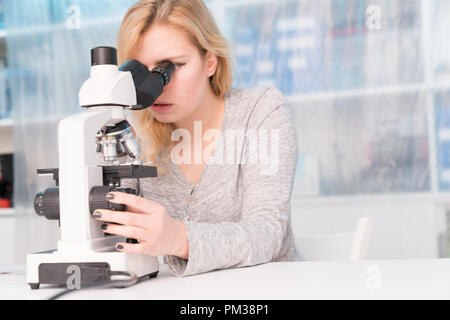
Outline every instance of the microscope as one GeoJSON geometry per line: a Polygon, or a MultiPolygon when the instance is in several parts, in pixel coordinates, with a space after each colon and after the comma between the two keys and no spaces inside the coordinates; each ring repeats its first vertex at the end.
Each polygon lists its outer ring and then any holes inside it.
{"type": "Polygon", "coordinates": [[[71,277],[78,276],[80,286],[111,280],[112,275],[129,274],[135,278],[156,277],[159,270],[158,257],[154,257],[115,251],[115,244],[119,242],[137,243],[137,240],[106,234],[101,229],[101,222],[94,219],[91,214],[97,209],[125,211],[125,206],[109,203],[104,196],[111,191],[117,191],[140,195],[139,179],[157,177],[157,168],[152,166],[144,166],[140,156],[140,149],[126,117],[127,110],[143,110],[153,105],[168,83],[175,68],[170,62],[164,62],[150,70],[137,60],[128,60],[119,68],[117,64],[117,50],[112,47],[97,47],[91,50],[91,64],[90,77],[82,86],[79,92],[79,104],[85,111],[60,120],[58,128],[59,169],[37,169],[38,175],[51,175],[57,186],[36,194],[34,201],[34,208],[37,214],[50,220],[59,220],[61,239],[57,244],[57,249],[27,255],[27,281],[32,289],[38,289],[41,284],[66,286],[71,277]],[[121,179],[137,179],[137,190],[130,188],[121,188],[121,179]],[[126,164],[122,163],[117,159],[128,156],[126,164]]]}

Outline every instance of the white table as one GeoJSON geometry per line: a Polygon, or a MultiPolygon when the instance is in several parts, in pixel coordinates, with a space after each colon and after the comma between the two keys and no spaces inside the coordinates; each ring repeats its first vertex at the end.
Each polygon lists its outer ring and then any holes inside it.
{"type": "MultiPolygon", "coordinates": [[[[217,271],[204,274],[181,278],[172,275],[166,265],[161,265],[158,277],[153,279],[144,281],[126,289],[92,289],[73,292],[61,299],[153,299],[162,300],[233,299],[237,300],[246,299],[355,299],[450,299],[450,259],[430,259],[428,260],[386,260],[351,262],[290,262],[270,263],[252,267],[217,271]]],[[[45,287],[38,290],[31,290],[26,282],[26,269],[24,265],[0,265],[0,299],[46,299],[62,290],[45,287]],[[2,274],[2,272],[11,272],[11,274],[2,274]]]]}

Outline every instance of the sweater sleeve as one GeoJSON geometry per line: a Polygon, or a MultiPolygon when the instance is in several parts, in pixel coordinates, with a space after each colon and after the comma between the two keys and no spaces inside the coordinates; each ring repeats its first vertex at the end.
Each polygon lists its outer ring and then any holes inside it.
{"type": "Polygon", "coordinates": [[[289,228],[290,218],[290,202],[295,174],[297,159],[297,141],[295,128],[292,121],[289,104],[278,90],[274,89],[264,93],[268,95],[272,95],[272,99],[261,99],[254,109],[247,126],[247,133],[243,148],[243,160],[241,161],[240,184],[243,195],[241,218],[240,222],[228,222],[214,223],[190,221],[183,221],[186,227],[189,244],[189,260],[183,259],[173,256],[166,256],[166,262],[174,274],[178,276],[187,276],[207,272],[213,270],[257,265],[275,260],[280,253],[289,228]],[[258,161],[248,161],[255,156],[255,149],[250,147],[250,131],[255,132],[261,140],[260,134],[267,132],[267,140],[262,139],[268,146],[268,154],[275,152],[275,158],[271,159],[272,167],[262,159],[258,161]],[[271,105],[267,106],[267,100],[272,101],[271,105]]]}

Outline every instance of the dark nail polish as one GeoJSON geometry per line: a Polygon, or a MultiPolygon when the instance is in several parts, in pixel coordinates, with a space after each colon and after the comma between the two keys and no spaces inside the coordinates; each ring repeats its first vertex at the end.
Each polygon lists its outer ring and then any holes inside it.
{"type": "Polygon", "coordinates": [[[123,246],[122,245],[118,245],[117,248],[117,249],[122,250],[123,248],[123,246]]]}
{"type": "Polygon", "coordinates": [[[101,227],[102,230],[106,230],[107,228],[107,224],[102,224],[101,227]]]}
{"type": "Polygon", "coordinates": [[[101,218],[102,214],[100,213],[102,212],[96,211],[93,213],[93,217],[96,218],[101,218]]]}
{"type": "Polygon", "coordinates": [[[106,199],[109,200],[110,200],[114,199],[114,195],[109,193],[109,194],[106,195],[106,199]]]}

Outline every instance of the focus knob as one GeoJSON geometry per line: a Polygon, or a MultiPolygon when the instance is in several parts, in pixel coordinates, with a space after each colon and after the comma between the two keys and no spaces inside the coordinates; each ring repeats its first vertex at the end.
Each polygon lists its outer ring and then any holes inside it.
{"type": "Polygon", "coordinates": [[[122,204],[115,204],[107,201],[106,196],[109,192],[114,191],[118,191],[127,193],[132,194],[136,194],[135,190],[129,188],[123,189],[106,186],[96,186],[91,189],[89,196],[89,207],[91,214],[97,209],[105,209],[117,211],[126,211],[126,206],[122,204]]]}
{"type": "Polygon", "coordinates": [[[35,196],[34,203],[34,208],[37,215],[46,217],[49,220],[59,220],[60,216],[59,195],[59,188],[51,188],[39,193],[35,196]]]}

